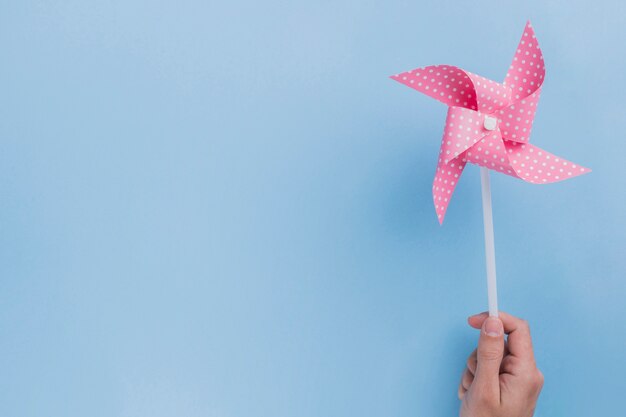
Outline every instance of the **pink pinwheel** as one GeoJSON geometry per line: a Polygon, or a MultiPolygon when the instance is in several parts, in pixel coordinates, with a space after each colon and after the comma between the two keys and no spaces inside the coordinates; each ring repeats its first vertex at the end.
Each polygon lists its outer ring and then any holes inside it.
{"type": "Polygon", "coordinates": [[[468,162],[536,184],[552,183],[590,172],[590,170],[545,151],[529,143],[532,125],[544,78],[545,70],[542,53],[530,22],[528,22],[504,82],[498,83],[451,65],[438,65],[421,68],[392,76],[393,79],[440,101],[449,106],[433,188],[433,197],[438,220],[442,223],[453,192],[465,166],[468,162]]]}

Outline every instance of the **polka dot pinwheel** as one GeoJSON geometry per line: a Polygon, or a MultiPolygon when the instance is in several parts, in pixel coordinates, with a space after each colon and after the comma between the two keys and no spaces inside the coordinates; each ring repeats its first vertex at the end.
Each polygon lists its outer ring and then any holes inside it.
{"type": "Polygon", "coordinates": [[[395,75],[391,78],[442,102],[449,106],[433,188],[434,205],[439,222],[443,222],[451,197],[465,166],[468,162],[536,184],[557,182],[590,172],[591,170],[545,151],[529,143],[533,121],[545,75],[545,70],[542,52],[536,39],[532,25],[528,21],[511,65],[502,84],[450,65],[434,65],[395,75]]]}

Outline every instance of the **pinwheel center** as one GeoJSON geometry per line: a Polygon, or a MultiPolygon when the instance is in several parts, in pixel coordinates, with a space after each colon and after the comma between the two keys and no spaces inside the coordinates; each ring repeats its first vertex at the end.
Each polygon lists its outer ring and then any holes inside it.
{"type": "Polygon", "coordinates": [[[484,119],[484,128],[489,131],[492,131],[496,129],[497,125],[497,118],[487,115],[486,115],[484,119]]]}

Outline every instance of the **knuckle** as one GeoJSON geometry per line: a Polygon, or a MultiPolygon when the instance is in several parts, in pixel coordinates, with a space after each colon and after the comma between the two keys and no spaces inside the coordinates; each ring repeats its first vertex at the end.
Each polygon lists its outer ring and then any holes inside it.
{"type": "Polygon", "coordinates": [[[478,356],[479,360],[488,361],[494,361],[501,360],[502,356],[502,350],[496,347],[492,348],[485,348],[480,351],[478,356]]]}
{"type": "Polygon", "coordinates": [[[525,373],[524,379],[525,383],[528,387],[534,391],[539,391],[543,387],[544,379],[542,372],[535,368],[533,369],[528,369],[525,373]]]}

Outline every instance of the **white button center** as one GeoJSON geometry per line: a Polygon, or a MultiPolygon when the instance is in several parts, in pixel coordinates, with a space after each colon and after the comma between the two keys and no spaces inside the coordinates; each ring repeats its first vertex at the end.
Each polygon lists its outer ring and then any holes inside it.
{"type": "Polygon", "coordinates": [[[484,121],[484,128],[487,130],[491,131],[495,130],[495,129],[497,125],[497,119],[494,117],[489,116],[485,116],[484,121]]]}

